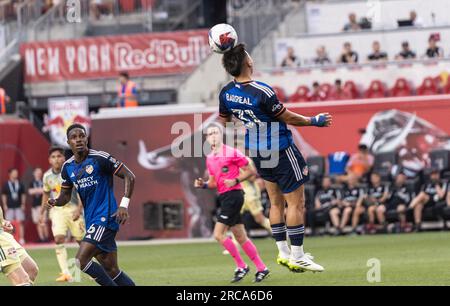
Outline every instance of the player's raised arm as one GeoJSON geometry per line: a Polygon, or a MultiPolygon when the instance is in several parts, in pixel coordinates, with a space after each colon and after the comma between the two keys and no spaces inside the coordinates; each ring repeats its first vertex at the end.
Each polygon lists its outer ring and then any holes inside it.
{"type": "Polygon", "coordinates": [[[128,213],[128,208],[130,201],[131,197],[133,193],[135,181],[135,176],[131,170],[123,163],[118,166],[118,170],[115,173],[115,175],[124,180],[125,187],[124,196],[121,201],[120,205],[117,211],[113,216],[115,216],[119,224],[124,225],[129,216],[128,213]]]}
{"type": "Polygon", "coordinates": [[[288,110],[286,109],[278,118],[279,120],[284,122],[287,124],[295,126],[309,126],[326,127],[331,126],[332,122],[332,116],[328,113],[322,113],[317,115],[313,117],[306,117],[288,110]]]}

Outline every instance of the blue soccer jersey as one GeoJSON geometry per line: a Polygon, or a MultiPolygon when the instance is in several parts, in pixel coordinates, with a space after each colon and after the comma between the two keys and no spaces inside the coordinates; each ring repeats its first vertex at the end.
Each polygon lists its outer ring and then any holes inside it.
{"type": "Polygon", "coordinates": [[[292,135],[286,124],[277,119],[286,109],[278,99],[275,93],[271,87],[261,82],[256,81],[252,81],[241,83],[233,81],[224,87],[220,93],[219,98],[220,105],[219,110],[221,117],[234,116],[244,123],[246,129],[245,144],[247,149],[261,151],[266,151],[283,150],[289,147],[293,143],[292,139],[292,135]]]}
{"type": "Polygon", "coordinates": [[[113,185],[113,177],[122,167],[124,164],[114,158],[110,154],[100,151],[90,150],[87,157],[82,163],[77,163],[73,157],[66,161],[63,166],[61,173],[62,179],[62,188],[76,188],[83,204],[85,220],[87,229],[94,224],[116,231],[120,228],[113,214],[117,211],[117,203],[114,196],[113,185]]]}

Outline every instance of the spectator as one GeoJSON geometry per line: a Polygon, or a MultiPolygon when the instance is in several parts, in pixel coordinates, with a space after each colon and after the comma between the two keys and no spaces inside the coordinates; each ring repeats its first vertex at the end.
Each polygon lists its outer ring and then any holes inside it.
{"type": "Polygon", "coordinates": [[[416,57],[416,53],[410,50],[409,44],[407,41],[403,41],[401,47],[402,45],[402,50],[397,54],[395,58],[396,60],[415,59],[416,57]]]}
{"type": "Polygon", "coordinates": [[[388,58],[388,57],[387,53],[380,50],[380,44],[378,41],[374,41],[372,45],[373,53],[369,54],[368,56],[368,60],[371,61],[387,60],[388,58]]]}
{"type": "Polygon", "coordinates": [[[5,90],[4,89],[0,87],[0,115],[2,114],[6,114],[7,110],[6,109],[7,103],[11,102],[10,101],[10,97],[7,95],[5,90]]]}
{"type": "Polygon", "coordinates": [[[403,172],[399,172],[395,178],[395,183],[392,189],[391,194],[386,204],[382,204],[386,207],[384,209],[387,213],[391,211],[396,211],[400,222],[400,232],[406,232],[410,230],[407,225],[406,212],[408,206],[411,202],[412,198],[414,197],[414,193],[405,185],[407,177],[403,172]]]}
{"type": "Polygon", "coordinates": [[[374,157],[370,153],[367,146],[364,144],[360,144],[358,147],[358,152],[354,153],[347,164],[346,168],[348,175],[354,175],[359,178],[360,178],[367,174],[371,169],[373,165],[374,161],[374,157]]]}
{"type": "Polygon", "coordinates": [[[414,10],[410,12],[410,17],[411,25],[417,27],[423,27],[424,25],[422,18],[420,18],[414,10]]]}
{"type": "Polygon", "coordinates": [[[422,214],[424,207],[428,207],[433,208],[434,212],[438,211],[446,205],[445,202],[448,187],[446,182],[442,181],[440,177],[440,171],[436,168],[431,170],[429,182],[425,183],[422,187],[420,192],[413,200],[410,205],[411,209],[413,209],[414,213],[415,231],[417,232],[421,231],[422,214]]]}
{"type": "Polygon", "coordinates": [[[329,100],[345,100],[350,99],[352,98],[350,92],[349,92],[343,88],[342,84],[340,79],[336,79],[335,82],[334,87],[332,90],[330,95],[329,96],[329,100]]]}
{"type": "Polygon", "coordinates": [[[336,235],[340,234],[340,201],[341,195],[339,191],[331,186],[331,181],[330,177],[324,177],[322,180],[322,184],[321,188],[317,193],[315,197],[315,216],[319,213],[329,215],[333,226],[334,226],[336,235]]]}
{"type": "Polygon", "coordinates": [[[114,2],[113,0],[91,0],[90,7],[90,13],[91,17],[93,17],[97,20],[99,19],[101,15],[107,15],[112,17],[113,16],[114,2]]]}
{"type": "Polygon", "coordinates": [[[281,67],[295,67],[300,66],[300,62],[298,58],[295,54],[295,52],[293,48],[291,47],[289,47],[287,51],[287,54],[283,60],[281,64],[281,67]]]}
{"type": "Polygon", "coordinates": [[[28,191],[28,193],[32,198],[32,220],[36,227],[40,243],[41,242],[48,242],[48,229],[46,225],[40,222],[41,210],[43,190],[43,183],[42,176],[43,178],[43,173],[41,168],[36,168],[33,173],[34,179],[30,184],[28,191]]]}
{"type": "Polygon", "coordinates": [[[425,56],[425,57],[432,58],[443,58],[444,55],[443,52],[442,48],[438,47],[437,45],[437,41],[439,41],[439,37],[436,35],[434,34],[430,35],[430,36],[428,41],[429,45],[426,51],[425,56]]]}
{"type": "Polygon", "coordinates": [[[345,42],[344,45],[343,53],[342,53],[340,58],[339,59],[339,63],[357,63],[358,61],[358,54],[354,51],[352,49],[350,42],[345,42]]]}
{"type": "Polygon", "coordinates": [[[19,173],[17,169],[13,168],[8,171],[9,176],[9,180],[5,183],[2,189],[2,203],[5,214],[6,219],[9,220],[18,221],[20,230],[20,238],[19,242],[23,245],[25,241],[24,238],[24,229],[23,222],[25,219],[25,213],[26,195],[25,190],[23,184],[19,180],[19,173]]]}
{"type": "Polygon", "coordinates": [[[322,65],[331,64],[331,61],[328,56],[325,46],[321,46],[316,49],[316,55],[317,55],[313,60],[316,65],[322,65]]]}
{"type": "Polygon", "coordinates": [[[357,21],[357,18],[355,13],[350,13],[348,16],[349,22],[343,26],[343,31],[356,31],[361,30],[361,27],[357,21]]]}
{"type": "MultiPolygon", "coordinates": [[[[342,215],[341,222],[339,227],[339,231],[343,232],[344,228],[347,224],[352,214],[357,208],[362,206],[364,198],[364,190],[358,186],[359,180],[357,176],[351,175],[350,176],[343,192],[342,201],[342,205],[341,209],[342,211],[342,215]]],[[[354,232],[356,228],[357,224],[354,224],[352,219],[352,232],[354,232]]]]}
{"type": "Polygon", "coordinates": [[[318,82],[314,82],[313,84],[313,88],[312,92],[309,93],[307,99],[308,97],[308,101],[325,101],[326,99],[326,93],[320,89],[320,86],[318,82]]]}
{"type": "Polygon", "coordinates": [[[119,79],[120,85],[119,83],[117,102],[117,107],[134,107],[138,106],[137,93],[137,89],[136,84],[129,79],[129,74],[126,72],[121,72],[119,75],[119,79]]]}
{"type": "Polygon", "coordinates": [[[366,204],[369,221],[367,228],[369,233],[375,233],[375,216],[379,223],[379,224],[383,226],[383,229],[386,229],[385,220],[385,207],[384,205],[388,199],[389,195],[389,184],[382,184],[381,180],[381,176],[376,172],[372,172],[370,179],[370,187],[368,188],[368,192],[366,196],[365,203],[366,204]]]}

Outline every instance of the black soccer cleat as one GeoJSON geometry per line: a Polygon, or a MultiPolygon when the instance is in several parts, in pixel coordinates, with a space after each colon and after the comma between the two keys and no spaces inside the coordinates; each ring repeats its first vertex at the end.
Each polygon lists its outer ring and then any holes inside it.
{"type": "Polygon", "coordinates": [[[250,271],[249,266],[244,267],[246,268],[237,268],[235,271],[235,273],[233,279],[232,278],[231,283],[235,283],[241,281],[249,272],[250,271]]]}
{"type": "Polygon", "coordinates": [[[262,271],[258,271],[255,275],[255,277],[254,282],[258,283],[262,281],[266,278],[267,278],[270,273],[270,272],[267,268],[262,271]]]}

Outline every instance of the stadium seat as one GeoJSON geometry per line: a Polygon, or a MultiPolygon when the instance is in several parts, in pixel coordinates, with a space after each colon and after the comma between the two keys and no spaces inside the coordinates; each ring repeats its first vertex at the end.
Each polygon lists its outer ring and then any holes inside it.
{"type": "Polygon", "coordinates": [[[417,94],[422,96],[425,95],[434,95],[439,94],[439,90],[434,79],[430,77],[428,77],[424,79],[420,87],[418,88],[417,93],[417,94]]]}
{"type": "Polygon", "coordinates": [[[442,177],[446,178],[450,178],[450,151],[442,149],[443,150],[434,150],[430,152],[430,156],[431,164],[432,167],[435,167],[441,170],[442,177]]]}
{"type": "Polygon", "coordinates": [[[325,93],[325,99],[329,99],[328,98],[330,95],[332,91],[333,87],[331,84],[327,83],[324,83],[320,85],[320,90],[325,93]]]}
{"type": "Polygon", "coordinates": [[[145,10],[149,8],[153,7],[155,0],[141,0],[141,8],[145,10]]]}
{"type": "Polygon", "coordinates": [[[322,156],[312,156],[307,158],[307,163],[308,165],[310,178],[311,182],[315,183],[320,184],[320,180],[321,180],[325,173],[325,158],[322,156]]]}
{"type": "Polygon", "coordinates": [[[374,158],[374,162],[373,171],[379,173],[383,181],[386,181],[390,179],[390,175],[392,166],[396,164],[397,164],[397,153],[395,152],[386,152],[382,153],[379,153],[375,154],[374,158]]]}
{"type": "Polygon", "coordinates": [[[314,185],[312,184],[305,184],[304,190],[305,194],[305,206],[307,210],[313,210],[314,208],[314,202],[316,189],[314,185]]]}
{"type": "Polygon", "coordinates": [[[393,97],[396,97],[411,96],[413,93],[410,85],[406,79],[404,78],[400,78],[398,79],[397,79],[394,85],[391,90],[391,94],[389,94],[393,97]]]}
{"type": "Polygon", "coordinates": [[[386,90],[384,84],[379,80],[373,80],[370,84],[369,88],[366,90],[365,95],[366,98],[382,98],[386,96],[386,90]]]}
{"type": "Polygon", "coordinates": [[[280,102],[285,103],[287,102],[287,97],[283,88],[277,86],[273,86],[272,88],[274,91],[277,97],[280,102]]]}
{"type": "Polygon", "coordinates": [[[135,9],[135,1],[133,0],[120,0],[120,5],[121,11],[122,13],[126,13],[133,12],[135,9]]]}
{"type": "Polygon", "coordinates": [[[360,97],[360,93],[356,85],[353,81],[349,80],[345,82],[344,86],[344,90],[345,90],[350,93],[351,97],[351,99],[356,99],[360,97]]]}
{"type": "Polygon", "coordinates": [[[450,77],[449,80],[448,80],[446,85],[443,89],[443,93],[448,94],[450,94],[450,77]]]}
{"type": "Polygon", "coordinates": [[[303,86],[299,86],[294,94],[290,96],[288,102],[304,102],[308,101],[308,97],[309,89],[307,86],[301,85],[303,86]]]}

